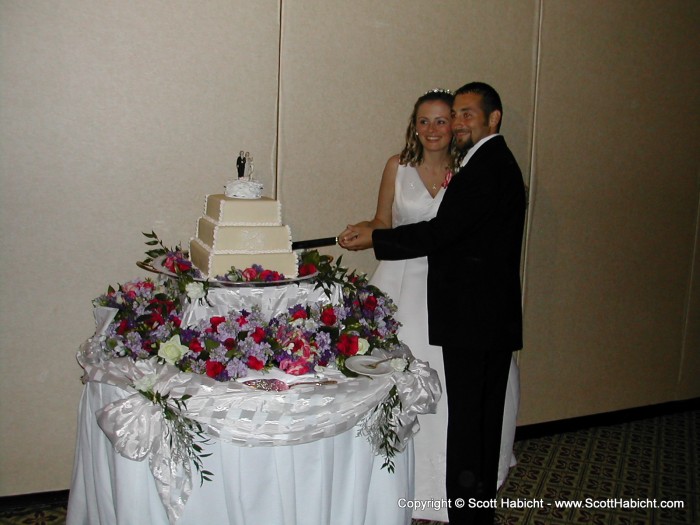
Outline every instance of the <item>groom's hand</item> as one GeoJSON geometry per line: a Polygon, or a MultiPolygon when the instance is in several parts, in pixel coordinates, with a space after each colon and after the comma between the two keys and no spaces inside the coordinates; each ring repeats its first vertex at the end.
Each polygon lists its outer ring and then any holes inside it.
{"type": "Polygon", "coordinates": [[[357,251],[367,249],[373,247],[372,238],[373,227],[365,225],[358,224],[356,225],[348,225],[339,238],[339,243],[342,247],[352,251],[357,251]]]}

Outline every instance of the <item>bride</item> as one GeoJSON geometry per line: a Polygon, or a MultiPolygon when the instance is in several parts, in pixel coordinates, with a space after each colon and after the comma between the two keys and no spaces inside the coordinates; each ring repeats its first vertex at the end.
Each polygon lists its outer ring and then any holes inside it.
{"type": "MultiPolygon", "coordinates": [[[[453,159],[451,121],[452,95],[448,90],[436,89],[426,93],[416,101],[406,133],[406,143],[401,153],[388,158],[381,180],[375,217],[362,223],[377,228],[390,228],[406,224],[429,220],[435,216],[450,178],[453,159]]],[[[428,344],[427,293],[427,257],[412,259],[380,262],[370,282],[389,295],[398,307],[396,317],[402,324],[398,336],[409,347],[416,358],[429,363],[437,372],[443,385],[445,381],[442,348],[428,344]]],[[[420,417],[420,432],[414,437],[415,457],[415,500],[441,501],[446,499],[445,486],[447,420],[447,394],[443,391],[436,413],[420,417]]],[[[511,359],[504,415],[498,478],[499,487],[504,481],[509,468],[516,463],[512,452],[519,396],[519,381],[517,364],[511,359]]],[[[413,518],[448,522],[447,508],[414,509],[413,518]]],[[[343,239],[351,233],[346,229],[338,237],[343,247],[343,239]]]]}

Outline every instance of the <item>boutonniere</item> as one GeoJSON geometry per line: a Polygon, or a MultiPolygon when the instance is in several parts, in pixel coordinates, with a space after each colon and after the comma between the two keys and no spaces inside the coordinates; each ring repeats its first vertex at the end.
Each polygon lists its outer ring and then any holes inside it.
{"type": "Polygon", "coordinates": [[[447,188],[453,176],[453,171],[451,170],[449,170],[446,174],[443,182],[441,186],[443,187],[441,188],[447,188]]]}

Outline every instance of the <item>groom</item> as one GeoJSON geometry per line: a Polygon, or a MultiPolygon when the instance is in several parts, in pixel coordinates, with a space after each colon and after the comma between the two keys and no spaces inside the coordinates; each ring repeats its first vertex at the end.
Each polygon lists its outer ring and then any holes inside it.
{"type": "Polygon", "coordinates": [[[396,260],[428,256],[428,311],[430,343],[443,348],[448,404],[447,469],[446,481],[450,525],[494,522],[500,439],[506,386],[512,352],[522,348],[522,324],[520,278],[520,259],[526,201],[521,171],[499,131],[503,113],[500,97],[492,86],[474,81],[456,91],[452,111],[452,133],[464,156],[459,169],[450,182],[435,219],[390,229],[372,229],[365,226],[347,226],[358,236],[343,243],[349,249],[373,248],[378,260],[396,260]]]}

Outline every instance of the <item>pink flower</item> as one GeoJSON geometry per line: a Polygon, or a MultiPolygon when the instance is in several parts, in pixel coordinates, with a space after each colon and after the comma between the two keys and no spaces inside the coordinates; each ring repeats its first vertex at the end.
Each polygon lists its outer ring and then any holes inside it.
{"type": "Polygon", "coordinates": [[[291,375],[302,375],[308,373],[312,371],[312,367],[310,363],[306,361],[302,360],[296,360],[285,358],[280,361],[279,365],[280,369],[291,375]]]}
{"type": "Polygon", "coordinates": [[[298,356],[301,356],[307,359],[311,357],[312,349],[311,345],[308,340],[302,337],[297,337],[294,339],[285,346],[290,349],[292,353],[298,356]]]}
{"type": "Polygon", "coordinates": [[[447,188],[453,176],[453,172],[451,170],[446,173],[445,178],[441,186],[444,188],[447,188]]]}
{"type": "Polygon", "coordinates": [[[182,257],[180,257],[174,254],[169,254],[165,259],[163,263],[164,267],[173,273],[177,273],[186,272],[192,269],[192,262],[182,257]]]}

